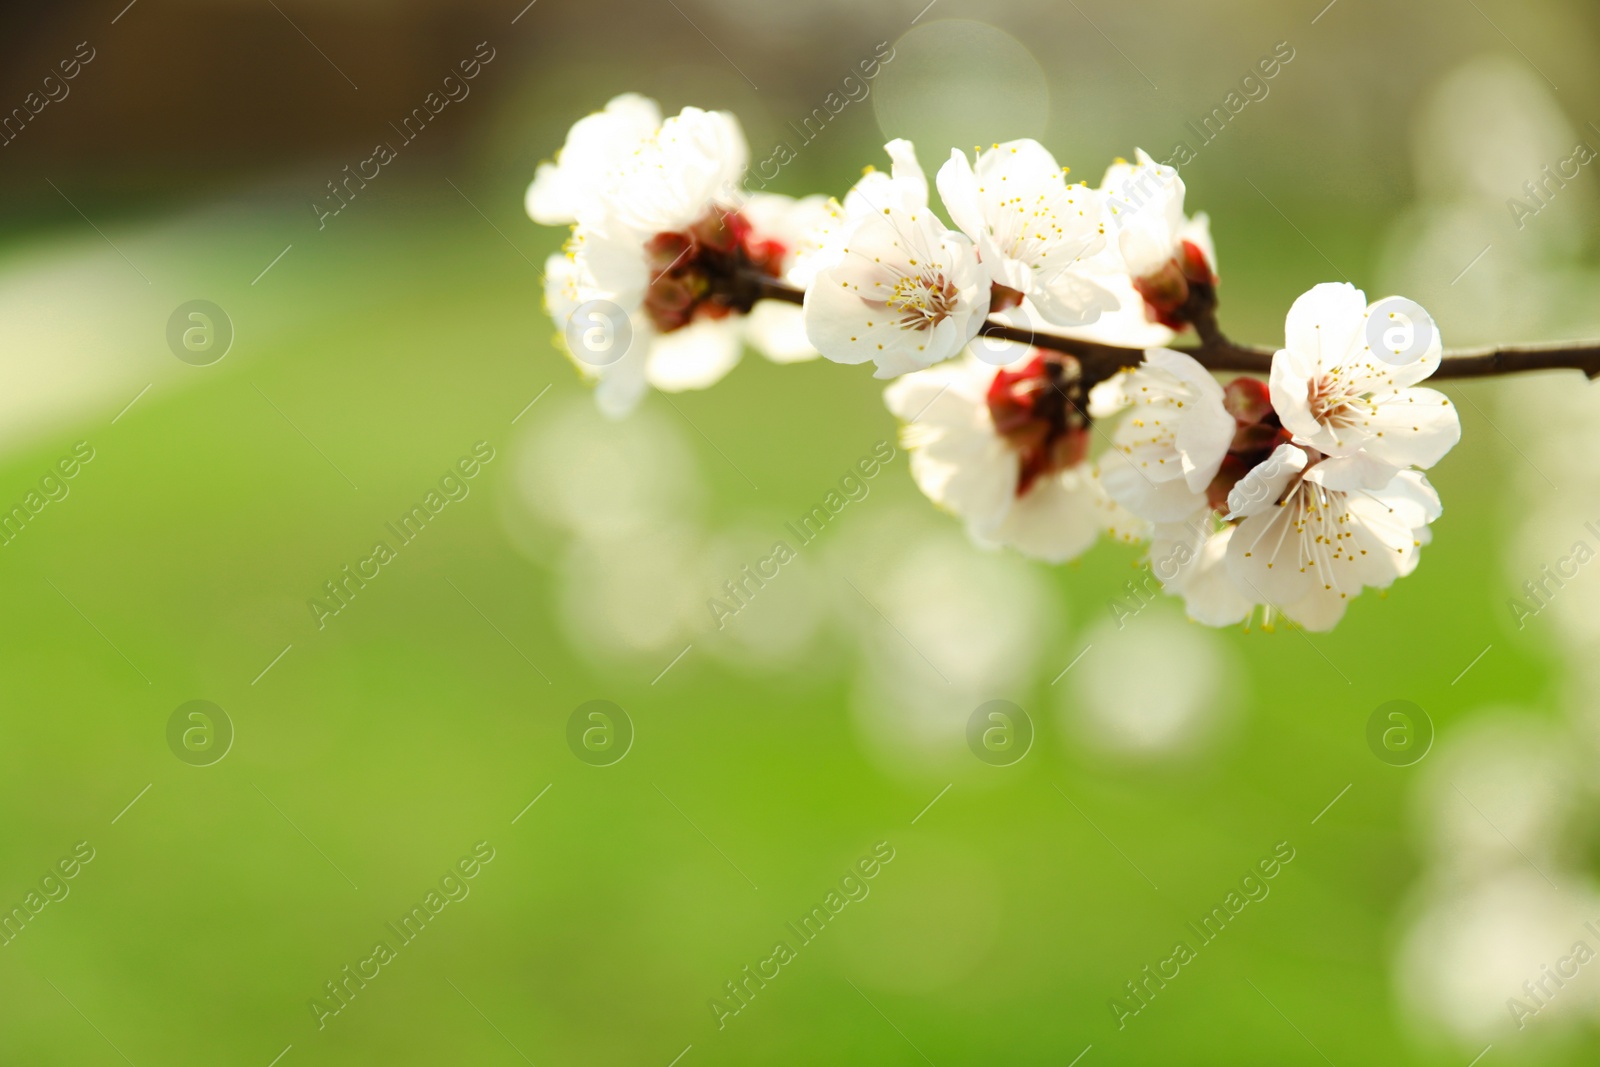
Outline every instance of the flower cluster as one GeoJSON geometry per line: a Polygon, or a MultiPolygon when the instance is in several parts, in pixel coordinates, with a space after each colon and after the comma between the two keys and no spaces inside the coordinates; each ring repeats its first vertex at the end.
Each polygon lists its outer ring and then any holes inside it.
{"type": "Polygon", "coordinates": [[[573,126],[555,162],[540,165],[526,200],[536,222],[573,225],[564,251],[547,262],[546,301],[581,372],[598,380],[599,406],[610,415],[626,414],[650,385],[669,392],[711,386],[736,364],[745,341],[780,363],[814,357],[875,367],[889,410],[901,420],[915,482],[934,503],[962,518],[974,540],[1054,563],[1077,558],[1102,535],[1147,543],[1151,570],[1197,621],[1221,626],[1276,612],[1309,629],[1330,629],[1363,587],[1385,587],[1414,568],[1441,504],[1423,473],[1460,439],[1456,410],[1442,394],[1418,385],[1439,367],[1443,348],[1426,312],[1396,297],[1372,305],[1350,284],[1319,284],[1293,304],[1267,380],[1243,376],[1222,384],[1204,362],[1217,330],[1217,260],[1205,215],[1186,216],[1180,176],[1142,152],[1113,164],[1098,187],[1068,181],[1068,170],[1033,139],[950,153],[931,184],[909,141],[890,141],[888,172],[870,167],[841,200],[744,192],[748,147],[732,115],[689,108],[663,121],[654,101],[626,94],[573,126]],[[1188,353],[1165,347],[1191,329],[1201,342],[1188,353]],[[1114,366],[1084,355],[1126,352],[1114,366]],[[929,204],[936,189],[945,218],[929,204]]]}
{"type": "Polygon", "coordinates": [[[1097,385],[1089,408],[1103,417],[1126,410],[1103,466],[1103,484],[1112,498],[1151,524],[1151,565],[1167,589],[1183,597],[1192,618],[1217,626],[1243,621],[1258,605],[1314,630],[1330,629],[1342,616],[1351,596],[1368,586],[1385,588],[1414,569],[1441,503],[1423,472],[1460,440],[1459,419],[1451,402],[1435,390],[1415,386],[1436,370],[1442,353],[1435,330],[1420,352],[1383,348],[1386,320],[1372,317],[1390,302],[1369,307],[1363,294],[1348,284],[1323,284],[1297,299],[1287,317],[1285,346],[1273,356],[1269,383],[1241,377],[1222,387],[1192,357],[1167,349],[1152,350],[1140,366],[1097,385]]]}
{"type": "Polygon", "coordinates": [[[547,259],[544,297],[554,319],[565,327],[589,311],[603,329],[568,332],[568,348],[581,372],[598,381],[597,398],[603,411],[619,417],[634,409],[649,385],[670,392],[715,385],[738,362],[745,340],[779,363],[814,358],[797,309],[758,298],[760,278],[780,279],[794,270],[799,243],[827,217],[824,197],[796,199],[773,194],[747,194],[740,188],[748,163],[748,145],[734,116],[690,107],[663,121],[655,101],[625,93],[573,126],[555,162],[540,165],[526,195],[527,213],[545,225],[573,224],[563,252],[547,259]]]}

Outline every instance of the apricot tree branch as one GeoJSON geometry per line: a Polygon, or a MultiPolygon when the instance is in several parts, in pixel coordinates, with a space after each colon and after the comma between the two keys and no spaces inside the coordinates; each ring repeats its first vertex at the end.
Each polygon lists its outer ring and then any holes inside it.
{"type": "MultiPolygon", "coordinates": [[[[1591,380],[1600,377],[1600,341],[1574,341],[1566,342],[1542,342],[1447,350],[1432,380],[1472,379],[1547,370],[1580,370],[1591,380]]],[[[1083,364],[1085,378],[1091,382],[1102,380],[1122,368],[1136,366],[1143,358],[1142,350],[1074,339],[988,320],[980,330],[980,335],[1073,355],[1083,364]]],[[[1210,370],[1268,375],[1275,349],[1234,343],[1214,329],[1207,330],[1208,340],[1198,345],[1176,346],[1210,370]]],[[[804,290],[764,276],[754,286],[758,299],[771,299],[803,305],[804,290]]]]}

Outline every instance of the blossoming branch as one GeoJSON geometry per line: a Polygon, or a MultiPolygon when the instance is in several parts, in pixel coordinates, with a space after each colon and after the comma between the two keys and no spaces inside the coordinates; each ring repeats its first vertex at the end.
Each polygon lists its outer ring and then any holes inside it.
{"type": "Polygon", "coordinates": [[[573,126],[555,161],[540,165],[526,197],[527,213],[540,224],[572,226],[570,239],[546,264],[545,301],[581,374],[593,380],[602,412],[625,417],[651,387],[668,392],[711,387],[737,363],[746,342],[780,364],[814,358],[873,366],[902,431],[916,485],[935,503],[963,520],[973,540],[1053,563],[1077,558],[1102,535],[1146,545],[1166,591],[1183,599],[1190,618],[1217,627],[1278,614],[1309,630],[1331,629],[1364,587],[1385,588],[1414,569],[1443,507],[1425,475],[1461,438],[1454,402],[1422,382],[1557,368],[1600,375],[1600,344],[1538,344],[1446,353],[1433,318],[1403,296],[1372,302],[1351,284],[1318,284],[1289,308],[1281,348],[1234,344],[1217,324],[1218,260],[1205,214],[1187,215],[1179,173],[1144,154],[1112,164],[1098,187],[1071,182],[1047,148],[1030,139],[950,152],[930,182],[912,143],[890,141],[887,172],[870,167],[841,200],[746,191],[749,150],[734,116],[690,107],[664,120],[654,101],[627,93],[573,126]],[[949,223],[929,204],[936,188],[949,223]]]}

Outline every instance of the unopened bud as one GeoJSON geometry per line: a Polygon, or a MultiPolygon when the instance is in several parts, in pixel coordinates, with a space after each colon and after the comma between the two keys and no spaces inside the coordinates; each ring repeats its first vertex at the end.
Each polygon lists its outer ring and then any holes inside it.
{"type": "Polygon", "coordinates": [[[1193,241],[1185,240],[1181,242],[1177,262],[1184,276],[1192,284],[1216,285],[1217,279],[1203,250],[1193,241]]]}
{"type": "Polygon", "coordinates": [[[1224,406],[1237,422],[1245,425],[1258,423],[1273,412],[1269,389],[1266,383],[1258,379],[1246,377],[1239,377],[1230,382],[1224,389],[1224,406]]]}

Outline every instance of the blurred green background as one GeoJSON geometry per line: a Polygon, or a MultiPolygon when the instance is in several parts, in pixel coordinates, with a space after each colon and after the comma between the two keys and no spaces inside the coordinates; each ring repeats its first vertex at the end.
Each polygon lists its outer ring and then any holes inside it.
{"type": "Polygon", "coordinates": [[[864,368],[746,360],[713,391],[650,398],[628,423],[600,420],[540,305],[540,264],[564,237],[522,215],[522,189],[574,120],[622,90],[737,112],[759,160],[881,41],[896,47],[867,100],[845,108],[772,187],[841,194],[888,136],[912,133],[931,172],[953,144],[1036,135],[1091,183],[1111,157],[1190,143],[1189,206],[1212,214],[1230,333],[1272,344],[1293,296],[1327,279],[1418,298],[1454,344],[1600,334],[1593,166],[1534,200],[1522,184],[1600,140],[1596,9],[1576,2],[1040,3],[404,3],[118,1],[0,13],[0,107],[19,106],[85,40],[95,58],[0,151],[0,503],[21,503],[80,441],[95,457],[1,549],[0,907],[39,908],[0,950],[0,1064],[1083,1064],[1585,1064],[1600,1056],[1600,967],[1556,985],[1545,977],[1600,920],[1594,827],[1599,579],[1585,567],[1520,628],[1508,603],[1600,521],[1591,452],[1598,398],[1575,377],[1461,387],[1464,441],[1431,475],[1447,505],[1417,574],[1358,602],[1335,633],[1203,631],[1170,600],[1137,606],[1138,553],[1110,543],[1059,569],[977,550],[914,489],[903,453],[744,611],[717,630],[704,603],[895,428],[864,368]],[[495,51],[470,90],[323,229],[307,207],[483,41],[495,51]],[[307,606],[480,441],[495,458],[322,629],[307,606]],[[494,858],[322,1028],[314,1004],[482,841],[494,858]],[[1024,707],[1037,734],[1024,759],[991,767],[966,748],[968,717],[993,698],[1024,707]],[[225,359],[193,367],[168,349],[168,318],[195,298],[220,305],[236,333],[225,359]],[[1422,708],[1436,736],[1420,763],[1393,767],[1367,746],[1368,717],[1394,699],[1422,708]],[[614,765],[587,765],[567,744],[573,709],[598,698],[624,708],[634,741],[614,765]],[[220,761],[195,767],[168,746],[168,720],[191,699],[218,704],[235,734],[220,761]],[[1212,945],[1188,930],[1282,841],[1295,856],[1212,945]],[[809,945],[787,930],[882,841],[895,856],[809,945]],[[1295,57],[1205,146],[1190,130],[1282,41],[1295,57]],[[798,956],[720,1028],[710,1003],[782,939],[798,956]],[[1122,1028],[1110,1003],[1182,939],[1198,954],[1122,1028]],[[44,880],[80,841],[94,854],[69,881],[44,880]],[[1516,1027],[1508,997],[1540,1009],[1516,1027]]]}

